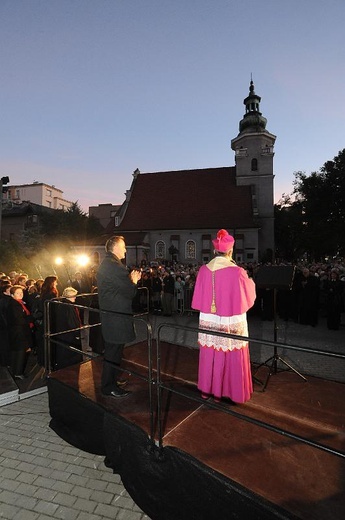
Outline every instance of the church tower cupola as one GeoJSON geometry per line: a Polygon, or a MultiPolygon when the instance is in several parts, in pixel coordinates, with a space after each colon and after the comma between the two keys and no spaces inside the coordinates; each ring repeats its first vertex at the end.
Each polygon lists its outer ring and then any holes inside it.
{"type": "Polygon", "coordinates": [[[243,118],[239,124],[239,129],[240,133],[244,132],[263,131],[265,130],[267,122],[267,118],[263,117],[260,111],[260,105],[261,97],[255,93],[253,80],[251,79],[248,98],[247,96],[243,102],[246,108],[245,114],[243,118]]]}
{"type": "Polygon", "coordinates": [[[255,93],[253,79],[250,83],[249,94],[244,100],[245,114],[239,124],[239,133],[231,142],[231,147],[235,153],[236,175],[236,186],[251,186],[253,205],[253,212],[259,227],[259,260],[272,260],[274,252],[274,176],[273,169],[274,147],[276,136],[270,133],[266,128],[267,121],[260,111],[260,105],[261,97],[255,93]]]}

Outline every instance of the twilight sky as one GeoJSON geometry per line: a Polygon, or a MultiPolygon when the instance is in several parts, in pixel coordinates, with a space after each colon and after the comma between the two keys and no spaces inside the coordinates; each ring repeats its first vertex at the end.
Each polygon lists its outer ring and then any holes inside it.
{"type": "Polygon", "coordinates": [[[143,173],[149,172],[227,166],[236,164],[230,142],[238,133],[238,125],[244,114],[243,100],[248,94],[252,73],[256,92],[261,98],[260,110],[267,119],[267,130],[277,136],[275,148],[275,200],[292,191],[295,171],[314,172],[345,147],[345,105],[343,93],[345,83],[344,0],[158,0],[0,0],[0,175],[9,176],[11,184],[42,182],[61,188],[67,200],[78,202],[85,212],[89,206],[104,203],[120,204],[131,184],[133,171],[137,168],[143,173]]]}

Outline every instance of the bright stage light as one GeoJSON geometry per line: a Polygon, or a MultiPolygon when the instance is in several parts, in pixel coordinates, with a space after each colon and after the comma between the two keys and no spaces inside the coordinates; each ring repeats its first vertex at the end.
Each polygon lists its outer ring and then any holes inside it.
{"type": "Polygon", "coordinates": [[[60,257],[56,257],[55,260],[55,264],[58,265],[62,265],[63,263],[63,259],[60,257]]]}
{"type": "Polygon", "coordinates": [[[89,262],[89,257],[87,255],[83,254],[84,255],[79,255],[76,259],[77,265],[79,265],[81,267],[85,267],[89,262]]]}

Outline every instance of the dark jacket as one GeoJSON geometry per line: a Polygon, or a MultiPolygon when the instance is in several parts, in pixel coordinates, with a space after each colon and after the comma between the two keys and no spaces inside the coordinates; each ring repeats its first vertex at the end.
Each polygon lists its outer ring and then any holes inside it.
{"type": "Polygon", "coordinates": [[[10,363],[8,361],[9,345],[8,319],[8,311],[9,307],[12,297],[3,293],[0,296],[0,366],[6,366],[10,363]]]}
{"type": "Polygon", "coordinates": [[[33,346],[33,334],[32,329],[33,319],[31,315],[27,315],[19,302],[12,298],[9,303],[8,314],[8,328],[10,344],[10,351],[19,351],[24,350],[33,346]]]}
{"type": "Polygon", "coordinates": [[[135,333],[132,315],[132,303],[137,291],[136,285],[131,282],[127,268],[122,263],[116,256],[111,253],[107,253],[98,270],[97,275],[97,285],[103,337],[106,342],[117,344],[126,343],[135,340],[135,333]],[[119,315],[103,312],[101,311],[111,311],[124,314],[119,315]]]}
{"type": "MultiPolygon", "coordinates": [[[[72,329],[79,329],[81,325],[80,319],[77,308],[75,308],[72,302],[65,298],[61,298],[60,300],[52,305],[52,311],[54,315],[54,332],[61,332],[72,329]]],[[[55,344],[54,367],[57,369],[65,367],[82,361],[82,354],[69,350],[60,345],[55,344]]],[[[81,351],[81,343],[80,330],[70,331],[54,337],[58,341],[77,348],[81,351]]]]}

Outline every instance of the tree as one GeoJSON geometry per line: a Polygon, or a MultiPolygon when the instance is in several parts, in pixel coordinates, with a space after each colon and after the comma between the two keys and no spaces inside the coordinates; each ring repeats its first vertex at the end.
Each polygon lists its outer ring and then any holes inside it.
{"type": "Polygon", "coordinates": [[[85,241],[87,239],[100,234],[104,231],[98,220],[94,217],[88,217],[81,209],[77,202],[74,202],[70,208],[66,211],[62,210],[57,210],[50,214],[42,216],[41,221],[41,232],[49,241],[58,239],[60,240],[64,239],[71,242],[85,241]]]}
{"type": "Polygon", "coordinates": [[[6,272],[14,269],[32,273],[31,277],[37,274],[44,276],[51,274],[56,274],[52,259],[57,256],[68,256],[71,246],[85,242],[90,238],[105,233],[97,218],[87,216],[75,201],[67,211],[42,208],[38,215],[37,225],[26,227],[17,238],[17,240],[0,244],[1,270],[6,272]]]}
{"type": "Polygon", "coordinates": [[[291,255],[295,259],[305,251],[311,259],[319,260],[327,256],[345,255],[345,148],[331,161],[327,161],[321,168],[319,172],[312,172],[309,177],[303,172],[296,172],[293,191],[294,201],[287,197],[276,205],[276,243],[283,251],[285,242],[288,246],[287,256],[291,255]]]}
{"type": "Polygon", "coordinates": [[[297,201],[301,204],[307,231],[306,236],[308,247],[316,259],[329,255],[345,254],[345,148],[335,157],[333,161],[328,161],[320,168],[320,172],[313,172],[308,178],[305,174],[297,173],[294,184],[294,191],[297,201]]]}
{"type": "Polygon", "coordinates": [[[302,215],[302,208],[299,202],[292,203],[290,196],[284,194],[282,199],[276,204],[274,209],[275,215],[275,235],[276,257],[277,260],[281,259],[289,261],[293,261],[300,257],[304,252],[304,234],[305,232],[302,215]]]}

